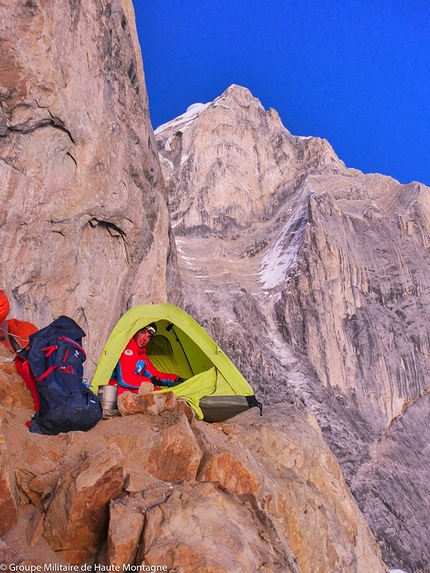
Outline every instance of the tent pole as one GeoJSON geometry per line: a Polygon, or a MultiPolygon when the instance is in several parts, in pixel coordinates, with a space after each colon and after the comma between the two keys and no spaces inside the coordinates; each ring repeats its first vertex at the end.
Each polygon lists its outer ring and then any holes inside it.
{"type": "Polygon", "coordinates": [[[187,354],[186,354],[182,344],[178,337],[178,336],[174,328],[174,324],[170,322],[166,328],[167,332],[168,331],[172,330],[176,338],[176,340],[179,344],[187,361],[193,375],[194,377],[195,373],[188,358],[187,354]]]}

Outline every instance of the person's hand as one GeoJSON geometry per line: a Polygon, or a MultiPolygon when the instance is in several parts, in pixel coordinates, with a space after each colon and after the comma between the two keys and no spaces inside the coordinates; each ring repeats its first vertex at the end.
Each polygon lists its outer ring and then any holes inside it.
{"type": "Polygon", "coordinates": [[[152,379],[152,383],[156,386],[163,387],[173,387],[178,385],[186,381],[186,380],[187,379],[178,377],[174,380],[162,380],[157,377],[153,377],[152,379]]]}
{"type": "Polygon", "coordinates": [[[174,385],[175,385],[175,381],[171,380],[163,380],[157,377],[152,377],[152,380],[151,380],[154,385],[160,387],[170,387],[174,385]]]}
{"type": "Polygon", "coordinates": [[[184,378],[178,377],[174,380],[170,382],[169,387],[177,386],[177,385],[181,384],[187,380],[184,378]]]}

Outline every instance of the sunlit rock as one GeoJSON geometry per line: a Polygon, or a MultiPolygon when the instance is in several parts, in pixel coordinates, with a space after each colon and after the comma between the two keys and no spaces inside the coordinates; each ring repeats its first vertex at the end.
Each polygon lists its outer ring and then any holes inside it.
{"type": "Polygon", "coordinates": [[[102,347],[119,316],[133,303],[164,302],[176,281],[169,236],[169,222],[164,188],[150,121],[140,48],[138,43],[131,0],[91,0],[84,4],[58,0],[54,3],[24,3],[13,0],[1,8],[2,48],[0,131],[0,226],[2,285],[11,302],[10,316],[27,319],[42,328],[62,314],[73,317],[86,332],[85,346],[88,351],[87,376],[91,376],[102,347]]]}

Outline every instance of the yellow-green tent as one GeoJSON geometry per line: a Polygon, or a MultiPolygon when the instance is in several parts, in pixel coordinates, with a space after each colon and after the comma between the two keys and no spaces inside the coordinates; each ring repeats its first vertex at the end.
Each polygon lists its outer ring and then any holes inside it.
{"type": "Polygon", "coordinates": [[[250,385],[218,346],[201,326],[184,311],[174,305],[166,304],[140,305],[132,308],[123,315],[114,328],[101,354],[91,385],[96,393],[99,386],[107,384],[125,347],[137,331],[153,322],[157,324],[157,333],[148,345],[147,353],[155,367],[161,371],[175,373],[188,380],[172,388],[164,388],[158,392],[172,391],[179,397],[184,398],[195,411],[198,418],[208,421],[219,421],[227,419],[253,406],[260,406],[250,385]]]}

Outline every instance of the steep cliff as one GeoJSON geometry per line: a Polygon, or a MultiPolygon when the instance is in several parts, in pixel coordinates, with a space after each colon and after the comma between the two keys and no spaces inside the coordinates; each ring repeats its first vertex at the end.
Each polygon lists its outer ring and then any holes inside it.
{"type": "Polygon", "coordinates": [[[421,501],[430,484],[429,451],[419,445],[430,439],[430,426],[424,403],[428,395],[430,287],[428,247],[430,242],[430,189],[418,183],[402,185],[387,176],[367,175],[344,166],[325,139],[294,137],[286,130],[275,110],[266,111],[247,89],[234,85],[212,103],[192,106],[185,114],[155,130],[169,193],[169,199],[188,308],[222,344],[267,403],[289,400],[316,416],[384,550],[384,557],[394,565],[404,564],[412,571],[426,571],[430,566],[427,512],[421,501]],[[410,449],[406,450],[421,478],[405,470],[405,448],[398,429],[414,405],[414,424],[408,423],[410,449]],[[387,472],[392,477],[387,488],[387,472]]]}
{"type": "Polygon", "coordinates": [[[21,2],[14,0],[0,6],[0,239],[2,247],[0,254],[1,285],[11,300],[11,316],[32,321],[41,328],[63,313],[75,318],[88,334],[89,375],[111,328],[124,310],[134,303],[166,300],[168,291],[175,290],[175,268],[170,261],[169,223],[164,187],[150,123],[140,50],[137,38],[131,0],[92,0],[84,3],[65,0],[21,2]]]}

